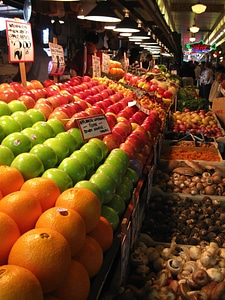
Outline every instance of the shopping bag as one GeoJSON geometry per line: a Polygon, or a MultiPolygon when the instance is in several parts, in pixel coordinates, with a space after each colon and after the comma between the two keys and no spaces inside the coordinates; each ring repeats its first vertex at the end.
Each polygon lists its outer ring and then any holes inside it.
{"type": "Polygon", "coordinates": [[[222,127],[225,128],[225,97],[220,97],[218,98],[214,98],[212,102],[212,111],[214,112],[218,119],[222,127]]]}
{"type": "Polygon", "coordinates": [[[209,97],[209,101],[212,102],[213,102],[214,99],[218,97],[220,93],[219,86],[219,82],[218,80],[214,80],[211,87],[209,97]]]}

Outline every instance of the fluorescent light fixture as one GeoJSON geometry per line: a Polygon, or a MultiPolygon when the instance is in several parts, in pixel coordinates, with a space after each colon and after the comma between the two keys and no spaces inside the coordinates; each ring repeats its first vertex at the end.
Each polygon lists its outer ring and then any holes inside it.
{"type": "Polygon", "coordinates": [[[93,10],[92,10],[86,15],[84,19],[87,20],[101,22],[120,22],[121,20],[110,7],[108,2],[106,1],[100,1],[93,10]]]}
{"type": "Polygon", "coordinates": [[[192,5],[191,10],[192,8],[192,10],[195,14],[199,14],[204,13],[207,7],[207,6],[203,4],[200,2],[196,3],[198,4],[192,5]]]}
{"type": "Polygon", "coordinates": [[[132,33],[139,32],[140,30],[140,28],[138,28],[137,23],[131,19],[130,18],[128,14],[126,14],[124,18],[120,23],[116,25],[116,28],[112,31],[119,32],[128,32],[132,33]]]}

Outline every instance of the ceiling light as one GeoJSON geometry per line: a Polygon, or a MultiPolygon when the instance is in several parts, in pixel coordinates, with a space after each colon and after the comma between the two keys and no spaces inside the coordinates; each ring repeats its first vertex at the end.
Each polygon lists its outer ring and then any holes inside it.
{"type": "Polygon", "coordinates": [[[123,20],[118,24],[117,25],[115,29],[112,31],[121,32],[129,32],[133,33],[141,31],[140,30],[140,28],[138,28],[137,23],[131,19],[130,20],[129,14],[125,14],[125,16],[123,20]]]}
{"type": "Polygon", "coordinates": [[[126,32],[122,32],[121,31],[120,36],[125,37],[131,37],[132,35],[132,33],[126,32]]]}
{"type": "Polygon", "coordinates": [[[87,2],[82,1],[81,4],[80,8],[78,12],[77,18],[80,19],[84,20],[86,15],[95,7],[96,7],[96,4],[95,3],[87,2]]]}
{"type": "Polygon", "coordinates": [[[100,22],[120,22],[121,20],[114,12],[110,7],[108,2],[106,1],[100,1],[93,10],[92,10],[85,16],[85,20],[95,21],[100,22]]]}
{"type": "Polygon", "coordinates": [[[111,30],[113,30],[116,26],[116,24],[112,23],[107,23],[104,27],[104,29],[111,30]]]}
{"type": "Polygon", "coordinates": [[[189,40],[191,41],[189,42],[195,42],[196,39],[194,34],[192,34],[192,35],[189,40]]]}
{"type": "Polygon", "coordinates": [[[190,28],[190,32],[195,33],[197,33],[200,29],[198,26],[194,25],[193,24],[190,28]]]}
{"type": "Polygon", "coordinates": [[[129,38],[131,39],[135,38],[139,38],[143,40],[144,38],[146,40],[150,38],[145,31],[141,29],[140,32],[136,33],[135,33],[129,38]]]}
{"type": "Polygon", "coordinates": [[[204,13],[207,7],[207,6],[199,2],[198,3],[194,5],[193,4],[191,8],[194,13],[199,14],[204,13]]]}

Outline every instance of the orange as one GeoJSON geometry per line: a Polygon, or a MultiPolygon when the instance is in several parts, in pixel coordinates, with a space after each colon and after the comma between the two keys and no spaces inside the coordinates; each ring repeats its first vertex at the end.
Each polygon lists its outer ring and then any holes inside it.
{"type": "Polygon", "coordinates": [[[76,254],[83,247],[86,235],[86,229],[85,224],[82,217],[75,210],[67,208],[61,207],[54,207],[45,211],[39,218],[36,223],[35,228],[39,228],[44,227],[53,229],[61,233],[67,240],[70,246],[72,255],[76,254]]]}
{"type": "Polygon", "coordinates": [[[69,245],[65,238],[58,232],[49,228],[37,228],[28,231],[21,236],[19,238],[14,244],[9,254],[8,263],[18,265],[31,271],[37,278],[40,282],[44,293],[49,293],[53,291],[64,282],[69,271],[71,263],[71,253],[69,245]]]}
{"type": "Polygon", "coordinates": [[[85,241],[83,248],[76,254],[73,258],[78,261],[84,266],[88,273],[90,278],[93,278],[99,272],[101,267],[103,263],[103,251],[100,245],[95,239],[90,236],[87,235],[85,241]]]}
{"type": "Polygon", "coordinates": [[[90,279],[86,269],[84,267],[81,263],[75,260],[72,260],[70,271],[66,280],[63,286],[56,291],[56,295],[59,296],[59,300],[83,300],[87,299],[90,291],[90,279]]]}
{"type": "Polygon", "coordinates": [[[9,216],[3,212],[0,212],[0,250],[1,248],[0,255],[0,265],[6,264],[8,259],[8,255],[15,241],[19,238],[20,234],[19,228],[18,227],[14,220],[9,216]]]}
{"type": "Polygon", "coordinates": [[[0,165],[0,179],[1,177],[0,184],[0,189],[2,193],[3,196],[15,191],[18,191],[24,182],[24,179],[22,175],[19,170],[13,167],[5,165],[0,165]]]}
{"type": "Polygon", "coordinates": [[[60,194],[60,192],[59,188],[55,182],[50,178],[38,177],[34,178],[33,178],[26,180],[22,186],[21,185],[21,190],[28,191],[32,192],[34,197],[37,198],[41,205],[42,209],[42,211],[44,211],[54,206],[57,198],[60,194]]]}
{"type": "Polygon", "coordinates": [[[88,235],[96,239],[99,243],[102,248],[103,252],[104,252],[108,250],[112,244],[113,240],[113,231],[112,227],[110,223],[105,217],[101,216],[100,217],[99,222],[97,226],[90,232],[89,231],[88,235]]]}
{"type": "Polygon", "coordinates": [[[95,194],[91,191],[90,190],[85,188],[74,187],[66,190],[61,193],[56,202],[56,206],[61,206],[74,209],[76,211],[80,214],[83,219],[85,223],[86,229],[86,233],[87,233],[93,230],[97,225],[98,224],[101,213],[101,205],[99,200],[95,194]]]}
{"type": "Polygon", "coordinates": [[[1,285],[0,294],[0,299],[9,300],[23,300],[27,299],[38,300],[43,300],[43,294],[41,286],[38,280],[32,272],[22,267],[14,265],[2,265],[0,268],[0,287],[1,285]]]}
{"type": "Polygon", "coordinates": [[[0,189],[0,201],[3,197],[3,195],[0,189]]]}
{"type": "Polygon", "coordinates": [[[21,234],[33,228],[34,228],[36,222],[42,212],[41,206],[39,202],[36,198],[34,198],[32,193],[27,191],[16,191],[14,192],[9,194],[2,198],[0,202],[0,210],[1,212],[5,212],[7,214],[15,221],[19,228],[21,234]]]}

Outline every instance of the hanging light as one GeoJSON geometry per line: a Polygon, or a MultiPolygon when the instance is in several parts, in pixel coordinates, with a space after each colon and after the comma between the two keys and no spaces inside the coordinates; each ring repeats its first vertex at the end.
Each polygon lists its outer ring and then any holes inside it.
{"type": "Polygon", "coordinates": [[[117,25],[115,29],[112,31],[119,32],[129,32],[133,33],[141,31],[140,30],[140,28],[138,28],[137,23],[131,19],[130,18],[128,13],[125,13],[125,16],[123,20],[118,24],[117,25]]]}
{"type": "Polygon", "coordinates": [[[141,32],[135,33],[131,36],[130,35],[130,39],[139,38],[143,40],[146,40],[150,38],[148,34],[142,29],[139,31],[141,32]]]}
{"type": "Polygon", "coordinates": [[[191,41],[189,42],[195,42],[196,39],[194,34],[192,34],[189,40],[191,41]]]}
{"type": "Polygon", "coordinates": [[[190,32],[192,33],[196,33],[201,29],[199,27],[194,24],[194,26],[193,24],[190,28],[190,32]]]}
{"type": "Polygon", "coordinates": [[[129,37],[129,39],[132,35],[132,33],[128,32],[121,32],[119,35],[123,37],[129,37]]]}
{"type": "Polygon", "coordinates": [[[107,23],[104,27],[104,29],[111,30],[115,29],[116,25],[116,23],[107,23]]]}
{"type": "Polygon", "coordinates": [[[78,12],[77,18],[80,19],[84,20],[86,15],[95,7],[96,7],[96,4],[94,3],[82,1],[81,4],[80,8],[78,12]]]}
{"type": "Polygon", "coordinates": [[[121,20],[114,12],[110,7],[108,2],[106,1],[101,1],[97,3],[96,7],[87,14],[84,19],[87,20],[91,21],[104,22],[120,22],[121,20]]]}
{"type": "Polygon", "coordinates": [[[207,7],[207,6],[203,4],[200,2],[196,3],[198,4],[192,5],[192,6],[191,8],[194,13],[199,14],[204,13],[207,7]]]}

